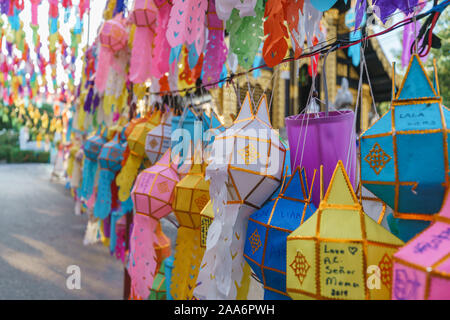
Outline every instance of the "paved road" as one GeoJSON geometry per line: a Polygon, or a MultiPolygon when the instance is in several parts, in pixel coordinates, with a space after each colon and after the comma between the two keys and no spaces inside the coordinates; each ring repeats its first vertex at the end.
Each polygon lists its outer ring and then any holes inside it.
{"type": "Polygon", "coordinates": [[[86,247],[82,244],[87,220],[85,216],[80,217],[73,214],[73,201],[62,185],[50,182],[51,165],[12,165],[0,164],[0,299],[121,299],[123,290],[123,269],[121,263],[111,256],[106,248],[100,244],[86,247]],[[78,265],[81,270],[81,290],[70,290],[66,289],[67,269],[71,265],[78,265]]]}

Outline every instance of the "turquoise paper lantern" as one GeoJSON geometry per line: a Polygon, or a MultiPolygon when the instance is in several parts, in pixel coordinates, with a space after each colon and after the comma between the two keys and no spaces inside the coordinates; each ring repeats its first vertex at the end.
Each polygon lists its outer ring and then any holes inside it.
{"type": "Polygon", "coordinates": [[[250,216],[248,223],[244,253],[244,257],[252,269],[264,286],[264,300],[291,300],[286,292],[286,243],[288,235],[296,229],[317,210],[311,202],[311,192],[314,180],[310,187],[307,182],[305,171],[297,168],[291,176],[286,176],[282,186],[272,199],[267,202],[262,208],[250,216]]]}
{"type": "Polygon", "coordinates": [[[402,84],[398,92],[393,92],[392,108],[361,136],[361,178],[364,186],[393,209],[394,218],[402,219],[401,223],[396,223],[393,231],[402,240],[406,241],[427,226],[435,213],[439,212],[443,202],[446,188],[449,184],[449,158],[447,124],[450,119],[450,111],[443,107],[439,89],[436,70],[434,84],[429,79],[418,56],[413,54],[402,84]]]}

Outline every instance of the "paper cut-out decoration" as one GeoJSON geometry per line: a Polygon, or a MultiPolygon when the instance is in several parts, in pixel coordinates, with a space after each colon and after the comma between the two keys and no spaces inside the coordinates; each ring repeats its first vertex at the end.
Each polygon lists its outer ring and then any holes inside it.
{"type": "Polygon", "coordinates": [[[209,182],[205,181],[205,164],[194,163],[189,173],[176,185],[176,194],[173,206],[173,209],[180,226],[178,230],[175,253],[174,267],[172,271],[171,296],[176,300],[189,300],[193,298],[193,292],[196,285],[201,262],[205,248],[201,244],[201,223],[200,214],[210,200],[209,191],[209,182]]]}
{"type": "Polygon", "coordinates": [[[143,122],[136,125],[131,133],[127,138],[130,153],[125,163],[116,179],[117,186],[119,187],[119,201],[125,201],[129,198],[131,189],[138,172],[138,170],[145,156],[145,143],[147,134],[159,124],[161,113],[158,111],[151,115],[146,122],[143,122]]]}
{"type": "Polygon", "coordinates": [[[305,222],[287,238],[287,292],[294,299],[332,299],[351,300],[366,299],[370,300],[391,299],[393,254],[403,245],[402,241],[378,224],[364,213],[345,171],[343,163],[339,160],[327,191],[317,211],[305,222]],[[374,279],[369,279],[369,268],[373,265],[378,266],[381,271],[381,284],[375,291],[368,288],[374,279]]]}
{"type": "Polygon", "coordinates": [[[246,263],[243,257],[243,249],[248,218],[252,213],[261,208],[264,203],[280,185],[283,173],[286,151],[277,134],[271,127],[266,95],[262,97],[255,115],[252,109],[248,92],[239,114],[232,126],[214,139],[211,161],[207,169],[207,177],[211,180],[210,193],[214,209],[214,219],[208,231],[206,252],[203,259],[198,281],[200,283],[195,290],[195,296],[200,299],[234,299],[238,296],[239,288],[248,288],[249,279],[243,277],[246,263]]]}
{"type": "Polygon", "coordinates": [[[106,129],[102,135],[101,128],[99,128],[96,133],[96,134],[87,139],[83,147],[84,152],[85,156],[83,167],[83,176],[82,181],[81,196],[86,200],[90,198],[93,192],[98,164],[97,160],[103,146],[106,142],[106,129]]]}
{"type": "Polygon", "coordinates": [[[130,80],[135,83],[143,83],[151,77],[151,70],[153,66],[152,59],[153,54],[152,54],[155,35],[155,31],[157,19],[157,8],[153,1],[154,0],[135,0],[133,10],[130,15],[130,20],[136,27],[134,33],[133,43],[130,61],[130,80]]]}
{"type": "Polygon", "coordinates": [[[172,5],[171,1],[161,0],[153,0],[158,9],[157,21],[155,29],[156,36],[155,34],[152,63],[153,65],[151,71],[152,75],[159,80],[165,73],[169,72],[170,49],[171,49],[166,36],[172,5]]]}
{"type": "Polygon", "coordinates": [[[226,22],[226,28],[229,34],[230,40],[230,53],[233,53],[237,56],[239,64],[244,68],[251,68],[254,58],[258,52],[264,32],[261,22],[264,16],[264,0],[257,0],[255,8],[255,16],[249,16],[241,17],[236,9],[233,9],[230,19],[226,22]]]}
{"type": "MultiPolygon", "coordinates": [[[[208,33],[208,39],[203,66],[203,82],[208,83],[214,83],[221,79],[221,75],[226,58],[228,53],[228,49],[225,42],[225,30],[224,22],[218,18],[216,13],[215,0],[209,0],[208,5],[207,19],[208,33]]],[[[209,87],[210,88],[218,87],[217,85],[209,87]]]]}
{"type": "Polygon", "coordinates": [[[258,0],[216,0],[217,14],[220,20],[227,21],[229,18],[234,8],[238,13],[239,11],[239,15],[242,19],[244,17],[255,16],[255,6],[258,0]]]}
{"type": "Polygon", "coordinates": [[[104,22],[99,34],[100,44],[101,44],[97,64],[102,67],[97,68],[95,79],[95,85],[98,91],[102,92],[105,90],[110,67],[113,63],[114,58],[114,54],[126,47],[128,42],[128,32],[125,26],[125,21],[121,14],[117,14],[113,19],[104,22]]]}
{"type": "Polygon", "coordinates": [[[431,226],[409,242],[394,255],[394,262],[392,294],[392,299],[397,300],[450,300],[450,199],[448,195],[440,212],[440,213],[434,216],[434,221],[431,226]]]}
{"type": "Polygon", "coordinates": [[[159,220],[171,213],[175,186],[179,180],[176,170],[176,164],[170,163],[170,151],[169,149],[159,161],[151,167],[146,169],[138,175],[136,182],[131,193],[136,213],[134,217],[134,224],[132,236],[130,238],[130,261],[129,268],[133,286],[135,290],[135,294],[143,298],[148,297],[148,291],[151,287],[153,279],[152,277],[159,267],[158,263],[168,256],[167,253],[158,252],[158,246],[153,246],[153,243],[157,243],[158,232],[159,234],[159,242],[167,243],[167,238],[162,235],[161,227],[159,226],[159,220]],[[151,261],[153,256],[155,260],[151,261]]]}
{"type": "Polygon", "coordinates": [[[171,144],[171,131],[172,113],[168,112],[163,115],[161,119],[161,123],[148,133],[146,138],[145,149],[146,154],[151,163],[156,163],[166,151],[170,148],[171,144]]]}
{"type": "MultiPolygon", "coordinates": [[[[299,166],[305,167],[308,181],[311,181],[315,170],[319,171],[322,164],[324,166],[323,173],[324,188],[327,188],[335,167],[338,160],[342,160],[349,172],[350,180],[355,187],[356,159],[356,136],[353,132],[353,127],[354,112],[350,110],[329,112],[328,117],[325,112],[304,114],[287,117],[285,121],[289,143],[291,159],[291,168],[295,168],[299,166]],[[353,145],[349,144],[353,133],[354,138],[353,145]]],[[[317,208],[320,203],[320,189],[317,183],[312,191],[313,191],[312,201],[317,208]]]]}
{"type": "Polygon", "coordinates": [[[164,269],[166,280],[166,299],[169,300],[173,300],[173,298],[171,295],[170,291],[172,274],[174,260],[174,256],[173,255],[169,257],[164,261],[164,263],[165,269],[164,269]]]}
{"type": "MultiPolygon", "coordinates": [[[[423,221],[431,221],[434,214],[440,210],[444,198],[445,190],[449,183],[448,137],[447,124],[450,119],[450,113],[442,104],[435,70],[436,85],[435,87],[426,74],[421,62],[417,55],[413,55],[399,91],[394,94],[391,109],[377,121],[374,125],[361,135],[361,178],[364,186],[393,209],[394,217],[409,220],[422,220],[422,222],[413,221],[407,222],[404,226],[406,233],[408,228],[407,224],[422,224],[422,230],[428,225],[423,221]]],[[[399,230],[398,236],[405,240],[405,234],[403,230],[399,230]]]]}
{"type": "Polygon", "coordinates": [[[205,16],[208,5],[208,0],[174,0],[172,9],[171,9],[169,22],[167,32],[167,40],[172,48],[185,44],[189,47],[194,43],[198,56],[203,52],[203,50],[205,39],[205,16]]]}
{"type": "Polygon", "coordinates": [[[264,41],[263,52],[264,61],[271,68],[279,64],[285,58],[288,48],[287,38],[289,37],[287,29],[284,23],[286,19],[285,15],[287,7],[287,0],[268,0],[266,3],[264,18],[265,18],[264,25],[264,35],[267,36],[264,41]]]}
{"type": "Polygon", "coordinates": [[[101,219],[106,219],[111,212],[112,199],[111,186],[117,173],[121,168],[121,163],[123,159],[123,155],[125,150],[125,141],[121,141],[119,134],[117,134],[111,142],[104,144],[99,155],[100,172],[99,176],[97,197],[94,209],[94,216],[101,219]]]}
{"type": "Polygon", "coordinates": [[[311,195],[311,188],[314,183],[310,186],[306,180],[306,175],[304,171],[297,168],[294,172],[292,176],[285,176],[285,180],[278,195],[270,200],[259,210],[250,216],[247,229],[246,240],[244,250],[244,257],[264,286],[265,292],[264,296],[266,300],[283,300],[290,299],[286,292],[286,237],[303,223],[315,212],[316,208],[309,203],[311,195]]]}

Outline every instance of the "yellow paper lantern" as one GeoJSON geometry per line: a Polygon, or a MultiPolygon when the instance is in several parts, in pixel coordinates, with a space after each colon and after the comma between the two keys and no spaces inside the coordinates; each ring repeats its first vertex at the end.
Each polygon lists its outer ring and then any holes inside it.
{"type": "Polygon", "coordinates": [[[294,299],[365,299],[369,300],[390,299],[391,293],[393,255],[404,243],[364,213],[343,166],[343,161],[339,161],[332,177],[328,190],[317,211],[287,238],[286,282],[288,295],[294,299]],[[381,286],[376,286],[377,269],[386,276],[381,286]],[[371,272],[375,272],[375,286],[371,287],[372,281],[371,272]]]}

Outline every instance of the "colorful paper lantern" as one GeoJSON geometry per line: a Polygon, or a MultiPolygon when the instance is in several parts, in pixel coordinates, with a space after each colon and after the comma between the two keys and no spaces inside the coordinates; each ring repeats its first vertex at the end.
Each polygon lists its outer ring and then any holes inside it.
{"type": "Polygon", "coordinates": [[[145,156],[145,143],[147,134],[159,124],[161,113],[158,111],[153,114],[144,122],[139,123],[135,125],[129,136],[127,138],[129,153],[127,160],[116,179],[117,184],[119,188],[119,200],[125,201],[129,198],[131,189],[138,172],[138,170],[145,156]]]}
{"type": "Polygon", "coordinates": [[[365,214],[352,187],[342,162],[339,160],[325,196],[316,212],[287,238],[286,285],[289,296],[294,299],[348,299],[352,300],[365,299],[374,300],[391,298],[393,255],[404,243],[365,214]],[[370,281],[368,272],[373,267],[380,270],[381,279],[375,274],[376,280],[381,280],[381,285],[370,289],[368,285],[370,281]]]}
{"type": "Polygon", "coordinates": [[[98,165],[97,159],[100,153],[103,146],[107,141],[105,131],[102,135],[101,128],[99,128],[96,133],[96,134],[87,139],[83,147],[84,152],[85,156],[83,167],[83,173],[81,195],[84,199],[89,199],[92,194],[95,181],[95,178],[98,165]]]}
{"type": "Polygon", "coordinates": [[[136,213],[134,217],[134,226],[132,234],[130,238],[130,257],[129,270],[135,295],[141,298],[147,298],[153,281],[153,275],[159,267],[158,265],[164,258],[168,257],[167,251],[161,251],[163,246],[154,246],[148,244],[159,243],[164,243],[167,249],[168,238],[162,236],[162,231],[158,221],[169,214],[172,210],[171,204],[174,198],[174,189],[179,179],[176,170],[176,164],[170,163],[170,150],[168,150],[162,158],[153,166],[140,173],[132,190],[132,197],[136,213]]]}
{"type": "MultiPolygon", "coordinates": [[[[323,164],[323,174],[324,188],[327,188],[336,165],[339,160],[343,161],[349,173],[351,183],[355,188],[356,158],[356,136],[353,129],[354,112],[350,110],[337,111],[329,112],[328,115],[324,112],[318,113],[309,113],[287,117],[285,121],[289,143],[291,159],[291,168],[302,167],[306,168],[307,179],[311,181],[315,171],[319,171],[323,164]]],[[[313,190],[312,201],[317,208],[320,202],[320,191],[317,185],[313,190]]]]}
{"type": "Polygon", "coordinates": [[[148,133],[146,138],[145,149],[146,154],[151,163],[156,163],[166,151],[170,148],[171,142],[171,125],[172,115],[170,111],[162,116],[161,123],[148,133]]]}
{"type": "Polygon", "coordinates": [[[99,157],[100,170],[96,203],[94,207],[94,216],[101,219],[105,219],[110,214],[112,201],[111,186],[118,171],[120,171],[126,142],[120,139],[118,134],[116,134],[112,141],[103,145],[99,157]]]}
{"type": "Polygon", "coordinates": [[[204,247],[201,244],[201,219],[200,214],[210,200],[209,191],[209,182],[205,180],[205,172],[206,166],[203,162],[202,164],[194,163],[190,171],[177,185],[175,190],[176,194],[173,206],[173,209],[180,226],[178,232],[175,253],[174,267],[172,271],[171,284],[171,294],[174,300],[189,300],[193,298],[193,292],[197,282],[197,278],[204,251],[204,247]]]}
{"type": "Polygon", "coordinates": [[[450,300],[450,199],[448,195],[439,214],[434,216],[434,221],[432,225],[409,242],[394,255],[393,285],[392,290],[392,298],[395,300],[450,300]]]}
{"type": "Polygon", "coordinates": [[[136,0],[132,11],[130,15],[130,21],[138,27],[153,27],[156,22],[157,16],[157,8],[152,0],[136,0]]]}
{"type": "Polygon", "coordinates": [[[210,193],[213,201],[214,213],[214,219],[208,231],[207,246],[198,280],[201,284],[195,288],[195,296],[200,299],[233,299],[247,296],[240,291],[247,289],[250,279],[242,276],[247,265],[243,257],[243,251],[248,217],[262,206],[278,187],[282,180],[286,151],[277,134],[272,128],[269,117],[266,95],[261,98],[256,114],[252,110],[249,92],[247,94],[239,114],[233,125],[215,138],[211,160],[207,170],[207,176],[211,181],[210,193]]]}
{"type": "Polygon", "coordinates": [[[100,44],[101,44],[97,63],[99,67],[97,68],[95,80],[95,85],[99,92],[103,92],[106,87],[110,67],[114,65],[114,54],[126,47],[128,42],[128,32],[126,28],[126,23],[121,14],[117,14],[113,19],[105,21],[100,30],[99,37],[100,44]]]}
{"type": "Polygon", "coordinates": [[[314,182],[310,186],[306,180],[306,175],[304,169],[297,168],[291,176],[287,176],[279,194],[266,203],[262,208],[251,215],[249,219],[244,250],[244,257],[264,286],[265,292],[265,300],[284,300],[289,299],[286,289],[286,237],[302,224],[315,212],[316,208],[310,202],[311,192],[314,182]]]}
{"type": "Polygon", "coordinates": [[[364,186],[393,209],[395,219],[418,220],[406,223],[405,230],[399,230],[399,236],[406,241],[415,234],[408,233],[408,224],[420,224],[423,230],[428,224],[424,221],[431,221],[434,214],[438,212],[442,204],[446,188],[449,184],[448,170],[449,172],[447,123],[450,119],[450,113],[442,104],[442,100],[440,96],[436,69],[435,73],[435,85],[431,82],[427,75],[418,56],[413,54],[406,75],[398,92],[393,92],[392,108],[361,136],[361,178],[364,186]]]}

